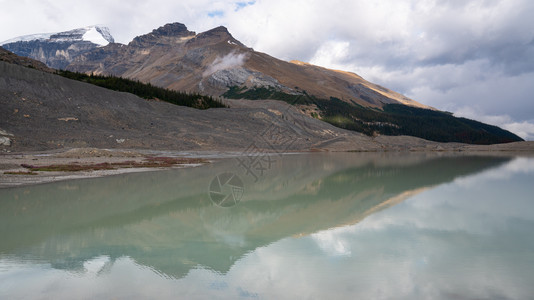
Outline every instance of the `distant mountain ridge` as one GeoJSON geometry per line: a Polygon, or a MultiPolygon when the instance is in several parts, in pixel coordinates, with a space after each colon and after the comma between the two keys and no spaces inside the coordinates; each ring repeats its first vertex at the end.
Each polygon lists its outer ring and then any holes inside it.
{"type": "Polygon", "coordinates": [[[38,60],[55,69],[64,69],[75,57],[99,47],[105,46],[110,43],[114,43],[114,39],[107,27],[95,25],[63,32],[28,35],[14,38],[0,43],[2,47],[16,54],[38,60]]]}

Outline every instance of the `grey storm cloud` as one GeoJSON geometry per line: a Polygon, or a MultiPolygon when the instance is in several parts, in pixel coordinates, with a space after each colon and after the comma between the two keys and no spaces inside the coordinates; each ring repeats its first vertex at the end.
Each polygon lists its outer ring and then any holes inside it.
{"type": "Polygon", "coordinates": [[[118,42],[127,43],[134,37],[170,22],[183,22],[191,30],[199,32],[223,25],[239,40],[248,46],[282,59],[306,61],[323,66],[355,72],[367,79],[402,93],[422,103],[453,112],[458,115],[492,123],[513,131],[528,139],[534,139],[534,84],[534,0],[472,0],[450,1],[424,0],[333,0],[329,1],[309,0],[284,1],[280,0],[233,1],[225,0],[195,0],[109,1],[105,0],[85,1],[72,0],[42,1],[14,1],[0,0],[3,9],[0,13],[0,41],[24,34],[61,31],[94,24],[107,25],[118,42]]]}

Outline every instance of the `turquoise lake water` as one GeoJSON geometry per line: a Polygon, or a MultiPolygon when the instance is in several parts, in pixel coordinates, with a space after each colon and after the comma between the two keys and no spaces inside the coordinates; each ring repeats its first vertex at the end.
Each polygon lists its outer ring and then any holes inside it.
{"type": "Polygon", "coordinates": [[[534,299],[534,158],[523,157],[451,156],[423,154],[365,154],[351,153],[325,154],[317,153],[251,158],[232,158],[195,168],[128,174],[108,177],[69,181],[0,190],[0,299],[401,299],[534,299]]]}

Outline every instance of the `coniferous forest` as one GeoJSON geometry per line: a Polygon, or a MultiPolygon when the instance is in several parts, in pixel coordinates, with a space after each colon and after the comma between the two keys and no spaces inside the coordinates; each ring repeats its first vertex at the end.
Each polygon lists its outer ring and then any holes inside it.
{"type": "Polygon", "coordinates": [[[456,142],[474,144],[491,144],[523,141],[519,136],[495,126],[464,118],[455,117],[451,113],[440,111],[419,108],[398,104],[387,104],[381,109],[364,107],[356,104],[351,104],[333,97],[329,99],[319,99],[304,92],[298,96],[267,88],[256,88],[248,89],[237,87],[232,87],[223,96],[228,98],[256,100],[261,99],[277,99],[295,105],[315,105],[321,113],[320,119],[338,127],[363,133],[369,135],[408,135],[439,142],[456,142]]]}
{"type": "Polygon", "coordinates": [[[89,75],[82,73],[60,70],[59,69],[58,74],[64,77],[75,80],[85,82],[116,91],[131,93],[145,99],[156,99],[178,105],[191,107],[199,109],[217,108],[226,107],[223,103],[209,96],[192,93],[181,92],[167,89],[151,85],[150,83],[146,84],[141,82],[114,76],[89,75]]]}

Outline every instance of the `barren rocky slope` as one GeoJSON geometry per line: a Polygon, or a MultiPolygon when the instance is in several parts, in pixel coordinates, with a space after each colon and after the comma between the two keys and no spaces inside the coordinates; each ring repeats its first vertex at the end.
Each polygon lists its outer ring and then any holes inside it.
{"type": "Polygon", "coordinates": [[[276,101],[267,101],[262,107],[198,110],[156,101],[148,101],[127,93],[119,93],[47,73],[0,61],[0,127],[4,136],[10,139],[10,145],[5,144],[3,149],[16,150],[41,150],[72,147],[139,148],[189,150],[226,150],[245,151],[249,146],[277,150],[306,150],[321,147],[330,141],[350,139],[356,148],[376,148],[380,146],[364,135],[339,129],[323,122],[305,116],[287,104],[276,101]]]}

